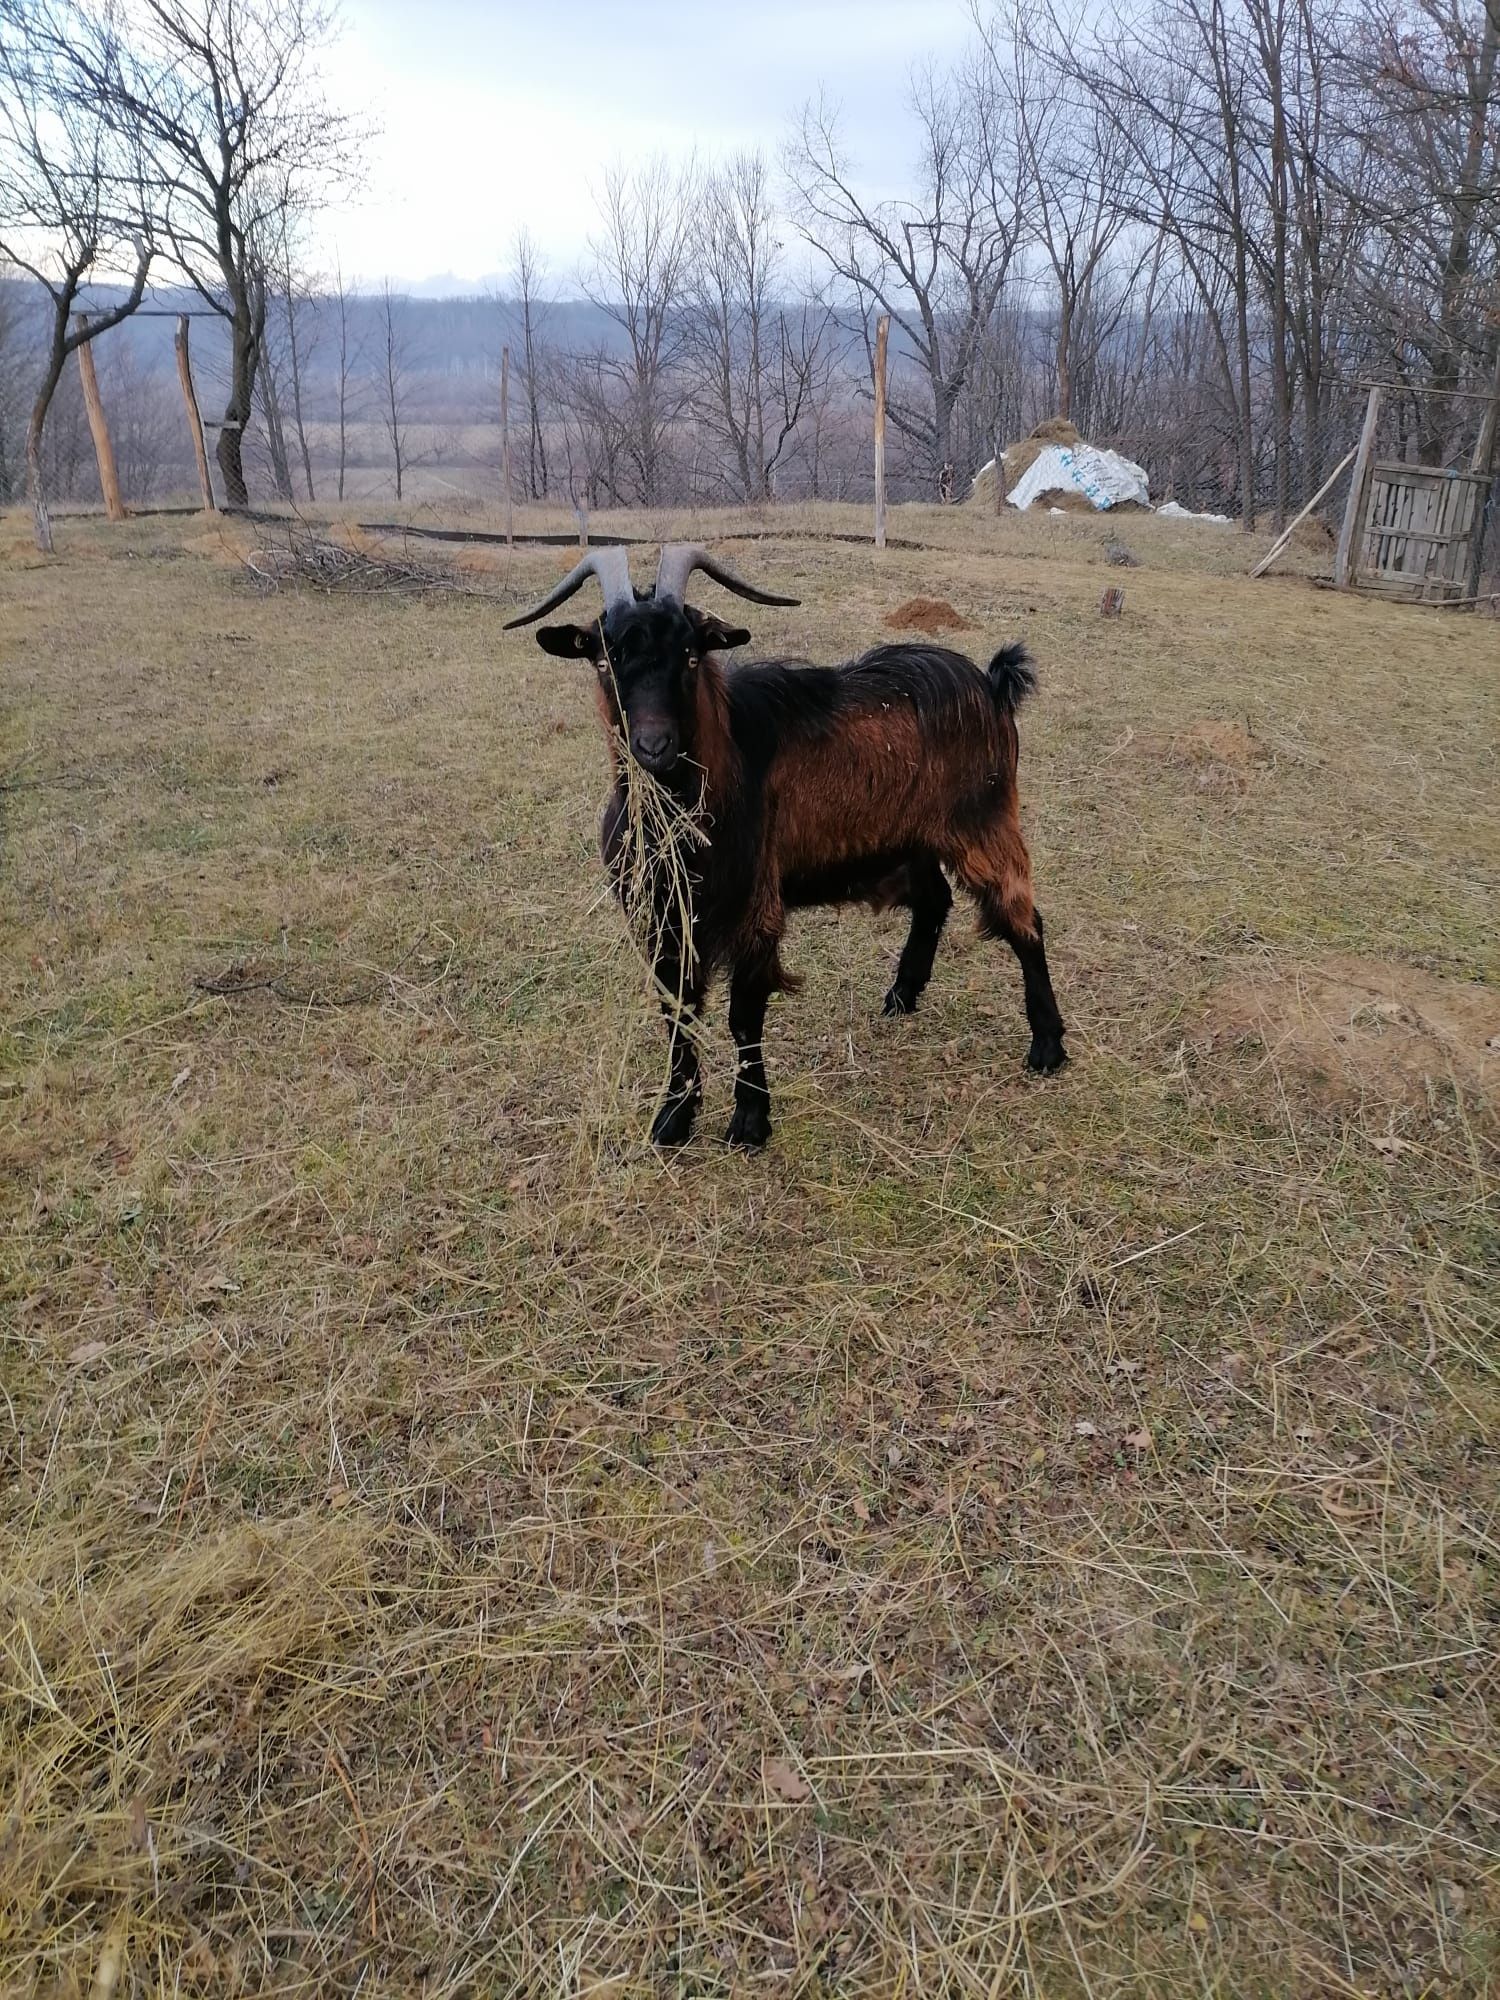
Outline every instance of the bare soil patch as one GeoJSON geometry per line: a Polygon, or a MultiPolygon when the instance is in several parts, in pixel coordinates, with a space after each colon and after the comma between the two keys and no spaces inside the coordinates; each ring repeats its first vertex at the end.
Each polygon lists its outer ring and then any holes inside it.
{"type": "Polygon", "coordinates": [[[972,630],[972,625],[945,600],[918,596],[907,601],[888,614],[883,621],[887,628],[896,631],[919,631],[928,636],[935,636],[944,632],[972,630]]]}
{"type": "Polygon", "coordinates": [[[1430,1082],[1452,1081],[1489,1104],[1500,1100],[1500,991],[1490,987],[1438,977],[1399,962],[1346,956],[1285,971],[1259,966],[1235,978],[1216,994],[1210,1017],[1215,1039],[1257,1035],[1271,1054],[1327,1079],[1336,1089],[1406,1099],[1425,1096],[1430,1082]]]}

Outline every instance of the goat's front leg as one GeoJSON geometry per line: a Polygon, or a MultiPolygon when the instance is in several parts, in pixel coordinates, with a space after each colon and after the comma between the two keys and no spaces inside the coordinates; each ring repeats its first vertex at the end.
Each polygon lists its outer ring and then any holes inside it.
{"type": "Polygon", "coordinates": [[[701,1098],[698,1027],[703,995],[701,976],[684,965],[675,952],[657,963],[655,970],[669,1041],[669,1066],[665,1094],[652,1124],[651,1139],[658,1146],[680,1146],[689,1140],[701,1098]]]}
{"type": "Polygon", "coordinates": [[[758,954],[737,964],[731,980],[729,1022],[737,1053],[734,1112],[725,1138],[731,1146],[752,1150],[764,1147],[773,1134],[769,1110],[769,1091],[763,1057],[764,1020],[770,995],[775,987],[776,955],[774,949],[767,955],[758,954]]]}

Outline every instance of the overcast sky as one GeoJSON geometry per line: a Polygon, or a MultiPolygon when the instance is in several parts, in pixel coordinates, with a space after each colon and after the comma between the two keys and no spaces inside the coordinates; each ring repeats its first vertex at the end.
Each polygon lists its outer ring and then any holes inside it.
{"type": "Polygon", "coordinates": [[[450,276],[469,283],[506,268],[516,229],[528,224],[546,252],[554,287],[565,290],[594,226],[593,192],[610,163],[655,154],[712,156],[759,144],[773,159],[797,109],[822,88],[841,105],[848,148],[870,185],[886,190],[901,183],[914,147],[905,101],[912,66],[955,55],[971,33],[966,0],[772,0],[715,6],[714,0],[566,0],[343,0],[343,34],[326,62],[331,95],[378,122],[359,201],[322,218],[317,252],[328,263],[337,248],[346,273],[368,282],[387,276],[409,283],[450,276]]]}

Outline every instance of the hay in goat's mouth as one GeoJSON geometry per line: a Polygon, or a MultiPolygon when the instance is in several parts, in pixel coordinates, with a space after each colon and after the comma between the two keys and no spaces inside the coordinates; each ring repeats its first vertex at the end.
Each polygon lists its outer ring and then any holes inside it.
{"type": "Polygon", "coordinates": [[[631,756],[624,732],[616,731],[615,752],[625,794],[624,851],[616,864],[615,885],[624,911],[630,944],[648,974],[647,990],[682,1030],[697,1033],[697,1020],[690,998],[697,982],[691,855],[711,844],[709,833],[699,817],[631,756]],[[669,982],[662,978],[661,966],[675,961],[675,974],[669,982]]]}

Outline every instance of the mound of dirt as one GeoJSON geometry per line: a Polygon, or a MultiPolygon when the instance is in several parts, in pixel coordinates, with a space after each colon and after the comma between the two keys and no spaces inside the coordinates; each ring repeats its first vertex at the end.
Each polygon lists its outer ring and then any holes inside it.
{"type": "Polygon", "coordinates": [[[1450,1079],[1491,1107],[1500,1105],[1500,989],[1439,978],[1403,964],[1350,956],[1285,971],[1256,965],[1218,990],[1207,1021],[1213,1045],[1254,1036],[1277,1061],[1288,1061],[1339,1092],[1411,1101],[1425,1098],[1429,1082],[1450,1079]]]}
{"type": "Polygon", "coordinates": [[[898,607],[887,615],[883,621],[887,628],[897,631],[919,631],[928,637],[947,632],[974,629],[947,601],[926,597],[916,597],[898,607]]]}

